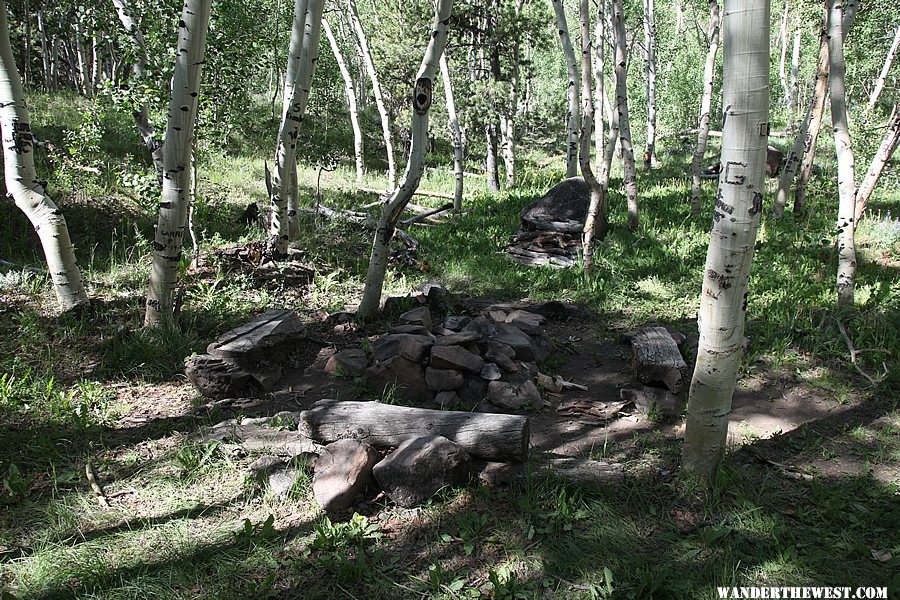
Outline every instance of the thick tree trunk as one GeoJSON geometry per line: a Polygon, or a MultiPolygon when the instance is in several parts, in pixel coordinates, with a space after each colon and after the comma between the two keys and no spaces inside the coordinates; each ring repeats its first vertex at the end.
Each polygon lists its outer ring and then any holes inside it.
{"type": "Polygon", "coordinates": [[[627,97],[627,66],[625,16],[622,0],[613,0],[616,35],[615,69],[616,81],[616,108],[618,112],[619,124],[619,140],[621,144],[624,174],[623,180],[627,199],[628,225],[631,230],[635,230],[639,223],[639,208],[634,155],[631,133],[627,97]]]}
{"type": "Polygon", "coordinates": [[[710,16],[708,34],[709,45],[704,68],[703,88],[698,125],[698,141],[692,159],[692,166],[693,182],[691,196],[691,206],[693,214],[699,214],[701,209],[701,198],[702,168],[707,145],[710,126],[710,116],[715,69],[715,62],[719,44],[719,33],[720,25],[719,6],[717,0],[709,0],[709,6],[710,16]]]}
{"type": "Polygon", "coordinates": [[[25,214],[39,236],[56,296],[63,310],[68,310],[88,302],[63,214],[46,194],[42,184],[38,182],[34,166],[33,141],[22,83],[18,73],[10,44],[6,1],[2,0],[0,4],[0,128],[2,132],[3,153],[6,189],[12,196],[15,203],[25,214]]]}
{"type": "Polygon", "coordinates": [[[362,26],[356,6],[355,0],[347,0],[348,13],[351,23],[356,35],[359,51],[372,86],[372,91],[381,120],[383,136],[386,149],[388,168],[387,176],[388,180],[387,190],[393,191],[396,186],[396,171],[392,138],[390,127],[390,118],[384,103],[382,91],[364,30],[362,26]]]}
{"type": "MultiPolygon", "coordinates": [[[[809,147],[814,149],[824,106],[824,99],[827,86],[828,61],[827,14],[820,33],[820,47],[819,60],[814,83],[814,93],[804,119],[792,145],[779,178],[779,186],[773,206],[773,217],[782,218],[790,190],[802,161],[808,156],[809,164],[804,163],[801,173],[812,172],[812,160],[814,152],[809,152],[809,147]]],[[[793,210],[798,211],[796,200],[800,193],[799,185],[793,210]]],[[[809,176],[808,174],[802,184],[804,189],[809,176]]]]}
{"type": "Polygon", "coordinates": [[[900,26],[898,26],[895,31],[894,39],[887,55],[885,62],[870,96],[867,107],[867,111],[871,110],[875,105],[884,87],[888,73],[891,67],[900,42],[900,26]]]}
{"type": "MultiPolygon", "coordinates": [[[[134,76],[136,84],[140,83],[145,76],[147,58],[146,47],[143,34],[125,0],[112,0],[120,21],[136,47],[136,59],[132,66],[134,76]]],[[[132,117],[144,143],[150,153],[155,168],[159,177],[162,178],[164,166],[163,161],[163,143],[156,138],[156,134],[150,121],[147,107],[142,103],[132,109],[132,117]]]]}
{"type": "Polygon", "coordinates": [[[354,147],[356,171],[356,187],[362,186],[364,173],[363,152],[363,138],[359,120],[359,113],[353,79],[347,67],[340,49],[327,20],[323,20],[322,25],[343,79],[347,96],[351,123],[354,134],[354,147]]]}
{"type": "Polygon", "coordinates": [[[582,175],[590,190],[590,201],[582,234],[583,266],[586,273],[593,272],[593,237],[605,238],[608,222],[608,210],[605,202],[606,196],[592,170],[590,153],[594,115],[594,107],[591,76],[592,56],[589,0],[580,0],[581,53],[582,126],[580,136],[580,163],[582,175]]]}
{"type": "Polygon", "coordinates": [[[707,257],[699,315],[700,340],[698,354],[690,388],[682,466],[688,471],[712,478],[725,451],[732,397],[741,360],[749,275],[762,208],[767,147],[769,91],[769,0],[726,0],[724,12],[724,63],[723,104],[725,108],[721,160],[723,165],[707,257]]]}
{"type": "Polygon", "coordinates": [[[793,41],[790,76],[787,100],[787,111],[789,123],[792,125],[794,121],[793,115],[797,101],[799,65],[802,31],[798,22],[793,41]]]}
{"type": "Polygon", "coordinates": [[[645,67],[647,106],[648,112],[646,134],[646,145],[643,159],[644,167],[648,169],[657,166],[657,159],[655,150],[656,142],[656,122],[657,116],[656,93],[656,32],[654,0],[644,0],[644,7],[645,13],[644,20],[646,55],[646,63],[645,67]]]}
{"type": "Polygon", "coordinates": [[[282,257],[286,255],[291,232],[291,221],[296,219],[296,206],[291,215],[291,179],[294,173],[300,123],[304,120],[313,74],[318,56],[324,0],[296,0],[286,73],[282,119],[276,148],[275,167],[272,180],[272,211],[269,232],[268,251],[275,257],[282,257]]]}
{"type": "Polygon", "coordinates": [[[429,42],[413,86],[412,105],[412,136],[408,164],[401,184],[384,203],[382,213],[377,226],[368,268],[365,286],[357,315],[365,320],[371,318],[378,312],[387,264],[389,245],[399,218],[417,188],[423,173],[428,131],[428,117],[432,100],[433,82],[440,58],[445,48],[452,4],[452,0],[439,0],[436,6],[435,17],[429,42]]]}
{"type": "Polygon", "coordinates": [[[830,60],[829,89],[831,100],[832,121],[838,166],[838,187],[840,199],[838,212],[837,235],[838,264],[837,285],[838,305],[852,305],[854,298],[854,282],[856,267],[855,242],[855,229],[856,191],[854,173],[854,160],[849,129],[849,116],[846,102],[845,83],[845,69],[841,25],[843,14],[843,0],[830,0],[829,50],[830,60]]]}
{"type": "Polygon", "coordinates": [[[568,111],[566,117],[567,128],[566,173],[567,178],[576,176],[578,171],[578,160],[579,132],[581,124],[580,105],[580,81],[578,65],[570,38],[563,0],[550,0],[555,13],[558,32],[566,61],[568,78],[567,85],[568,111]]]}
{"type": "Polygon", "coordinates": [[[322,400],[300,414],[299,432],[306,438],[325,443],[347,438],[359,439],[379,448],[393,448],[410,439],[427,435],[441,435],[461,446],[474,456],[487,460],[504,461],[523,461],[527,456],[530,434],[529,421],[527,416],[435,410],[390,405],[377,402],[363,402],[322,400]]]}
{"type": "Polygon", "coordinates": [[[186,0],[179,24],[178,39],[165,142],[163,183],[158,222],[155,234],[154,248],[144,323],[145,328],[171,325],[174,320],[174,292],[183,251],[183,241],[189,203],[189,161],[200,88],[201,67],[204,61],[205,45],[210,13],[211,0],[186,0]]]}
{"type": "Polygon", "coordinates": [[[456,110],[449,68],[445,52],[441,56],[439,63],[444,87],[452,145],[455,180],[455,187],[453,199],[453,207],[455,211],[461,211],[464,188],[464,170],[462,146],[461,132],[456,110]]]}
{"type": "Polygon", "coordinates": [[[874,157],[867,173],[857,192],[856,199],[856,208],[855,223],[859,223],[871,195],[887,163],[900,142],[900,112],[898,112],[898,104],[895,103],[888,125],[888,129],[878,151],[874,157]]]}

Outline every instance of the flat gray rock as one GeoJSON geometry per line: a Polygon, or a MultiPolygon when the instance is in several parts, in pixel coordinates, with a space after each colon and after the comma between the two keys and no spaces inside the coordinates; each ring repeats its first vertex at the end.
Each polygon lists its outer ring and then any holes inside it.
{"type": "Polygon", "coordinates": [[[431,367],[439,369],[449,369],[473,373],[480,373],[485,361],[479,356],[460,346],[436,346],[432,349],[431,356],[431,367]]]}
{"type": "Polygon", "coordinates": [[[429,349],[435,341],[431,336],[401,333],[384,335],[377,339],[372,346],[373,354],[376,361],[383,362],[397,355],[414,362],[421,362],[429,349]]]}
{"type": "Polygon", "coordinates": [[[361,348],[353,348],[340,351],[331,356],[326,363],[324,370],[327,373],[342,373],[357,376],[362,374],[368,366],[368,358],[365,353],[361,348]]]}
{"type": "Polygon", "coordinates": [[[379,391],[384,390],[386,386],[393,385],[398,386],[400,392],[405,398],[415,401],[430,397],[430,392],[426,384],[423,365],[418,362],[411,361],[398,355],[387,360],[376,364],[366,369],[364,378],[379,391]]]}
{"type": "Polygon", "coordinates": [[[401,324],[405,324],[420,325],[429,328],[432,326],[432,320],[429,308],[424,306],[406,312],[400,315],[399,320],[401,324]]]}
{"type": "Polygon", "coordinates": [[[449,369],[437,369],[429,367],[425,371],[425,378],[429,389],[436,392],[450,391],[458,389],[464,384],[464,375],[458,371],[449,369]]]}
{"type": "Polygon", "coordinates": [[[502,381],[491,381],[488,386],[488,399],[494,406],[510,410],[541,409],[546,404],[532,380],[528,379],[521,383],[514,383],[502,381]]]}

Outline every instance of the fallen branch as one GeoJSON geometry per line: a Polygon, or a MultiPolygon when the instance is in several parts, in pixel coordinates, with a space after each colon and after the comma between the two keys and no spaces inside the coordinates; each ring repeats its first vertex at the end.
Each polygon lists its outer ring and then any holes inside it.
{"type": "Polygon", "coordinates": [[[851,363],[859,374],[869,381],[873,386],[877,386],[879,382],[863,371],[856,361],[857,352],[842,322],[838,318],[836,321],[839,329],[845,341],[851,357],[851,363]]]}
{"type": "Polygon", "coordinates": [[[110,505],[108,499],[101,485],[99,484],[93,465],[88,461],[85,465],[85,471],[86,477],[90,486],[96,495],[100,505],[109,509],[110,505]]]}
{"type": "MultiPolygon", "coordinates": [[[[419,189],[418,189],[412,194],[427,197],[431,197],[454,200],[453,194],[419,189]]],[[[367,193],[376,194],[380,196],[385,196],[389,193],[387,191],[373,188],[358,188],[359,191],[367,193]]]]}
{"type": "Polygon", "coordinates": [[[453,208],[453,203],[447,203],[442,206],[400,221],[400,225],[405,227],[424,220],[430,217],[453,208]]]}

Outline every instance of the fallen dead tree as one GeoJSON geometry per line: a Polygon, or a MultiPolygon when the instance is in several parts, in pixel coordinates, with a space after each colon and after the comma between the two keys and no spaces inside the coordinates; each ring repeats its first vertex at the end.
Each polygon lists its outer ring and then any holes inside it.
{"type": "Polygon", "coordinates": [[[530,438],[529,418],[519,415],[434,410],[390,405],[374,402],[321,400],[300,414],[299,432],[308,438],[325,444],[341,439],[354,438],[376,447],[393,448],[408,440],[426,434],[443,436],[465,449],[473,456],[494,461],[525,461],[530,438]]]}

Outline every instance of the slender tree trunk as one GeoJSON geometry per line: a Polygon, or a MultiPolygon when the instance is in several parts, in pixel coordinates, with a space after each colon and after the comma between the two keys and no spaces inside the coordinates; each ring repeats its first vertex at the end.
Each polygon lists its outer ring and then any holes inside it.
{"type": "Polygon", "coordinates": [[[412,96],[412,136],[408,164],[401,184],[384,203],[374,238],[366,280],[358,315],[362,319],[370,319],[378,312],[387,266],[389,247],[398,220],[417,188],[424,169],[424,160],[427,141],[429,111],[432,100],[433,82],[440,58],[445,48],[452,4],[452,0],[438,0],[430,40],[417,74],[412,96]]]}
{"type": "MultiPolygon", "coordinates": [[[[603,195],[601,199],[601,206],[606,206],[608,211],[608,196],[609,182],[613,158],[615,154],[615,150],[619,140],[619,111],[613,109],[605,93],[603,98],[605,111],[607,115],[609,124],[609,133],[603,153],[603,163],[600,173],[599,181],[603,195]]],[[[606,25],[610,32],[613,39],[613,44],[616,48],[618,44],[616,38],[618,33],[615,27],[611,27],[611,20],[606,25]]]]}
{"type": "Polygon", "coordinates": [[[362,186],[364,173],[363,152],[363,138],[359,120],[359,113],[353,79],[347,67],[340,49],[327,20],[322,20],[322,26],[327,37],[344,82],[347,97],[351,123],[354,134],[354,146],[356,170],[356,187],[362,186]]]}
{"type": "MultiPolygon", "coordinates": [[[[801,126],[795,138],[780,175],[778,189],[773,206],[773,216],[778,219],[783,216],[790,189],[804,157],[809,156],[808,173],[811,173],[813,152],[808,152],[809,147],[814,149],[824,106],[824,100],[827,88],[828,60],[827,13],[820,34],[820,48],[819,59],[814,84],[814,93],[801,126]]],[[[800,172],[807,173],[805,162],[800,172]]],[[[804,191],[809,174],[802,183],[804,191]]],[[[799,214],[797,204],[795,200],[794,210],[799,214]]],[[[798,186],[796,198],[800,193],[800,187],[798,186]]]]}
{"type": "Polygon", "coordinates": [[[491,192],[500,192],[499,171],[497,157],[498,152],[497,131],[497,125],[493,122],[489,122],[485,127],[486,149],[485,168],[487,176],[487,189],[491,192]]]}
{"type": "Polygon", "coordinates": [[[23,5],[23,13],[25,45],[23,65],[24,87],[28,87],[33,85],[33,81],[31,71],[32,47],[31,22],[31,12],[28,0],[24,0],[23,5]]]}
{"type": "Polygon", "coordinates": [[[782,90],[782,98],[786,104],[789,93],[789,87],[786,69],[787,46],[788,32],[788,24],[790,9],[789,4],[791,0],[785,0],[784,8],[779,35],[780,58],[779,65],[779,74],[782,90]]]}
{"type": "Polygon", "coordinates": [[[594,76],[597,93],[595,98],[594,115],[595,152],[596,170],[600,172],[605,161],[604,146],[605,142],[604,135],[603,117],[604,111],[603,101],[606,95],[604,78],[605,66],[605,46],[604,15],[606,8],[606,0],[598,0],[598,7],[594,31],[594,76]]]}
{"type": "Polygon", "coordinates": [[[578,160],[579,132],[581,125],[580,104],[580,81],[579,70],[569,33],[563,0],[550,0],[555,13],[558,31],[567,65],[568,80],[567,85],[568,111],[566,116],[567,130],[566,177],[575,177],[578,172],[578,160]]]}
{"type": "Polygon", "coordinates": [[[676,20],[675,25],[675,37],[680,36],[683,26],[683,22],[684,18],[683,13],[683,5],[682,0],[676,0],[675,5],[676,20]]]}
{"type": "Polygon", "coordinates": [[[710,13],[709,27],[707,36],[709,43],[704,69],[703,88],[698,125],[698,141],[692,159],[692,167],[693,181],[691,197],[691,206],[693,214],[699,214],[701,209],[701,190],[703,161],[707,146],[710,127],[712,95],[714,80],[716,55],[718,51],[720,22],[719,5],[716,0],[710,0],[708,4],[710,13]]]}
{"type": "MultiPolygon", "coordinates": [[[[134,84],[139,84],[145,77],[146,72],[147,52],[143,34],[135,19],[130,7],[125,0],[113,0],[120,22],[136,46],[136,59],[132,66],[134,77],[134,84]]],[[[144,143],[150,153],[155,168],[159,177],[162,178],[164,168],[163,151],[163,142],[157,139],[155,131],[149,119],[149,112],[145,104],[141,103],[132,109],[132,117],[144,143]]]]}
{"type": "Polygon", "coordinates": [[[763,199],[765,164],[767,148],[769,94],[769,0],[725,0],[724,19],[724,64],[723,105],[726,111],[724,120],[721,159],[723,165],[706,263],[699,315],[700,340],[698,354],[689,394],[683,460],[685,470],[710,478],[714,475],[725,451],[731,402],[741,360],[749,277],[763,199]]]}
{"type": "Polygon", "coordinates": [[[645,18],[644,16],[645,42],[647,55],[646,62],[646,87],[648,118],[647,122],[646,147],[643,159],[645,169],[657,166],[656,145],[656,122],[657,116],[656,93],[656,45],[655,0],[644,0],[645,18]]]}
{"type": "Polygon", "coordinates": [[[99,41],[97,35],[97,31],[93,29],[91,37],[91,54],[92,58],[91,75],[91,82],[92,92],[95,96],[102,82],[102,57],[100,51],[99,41]]]}
{"type": "Polygon", "coordinates": [[[639,223],[639,208],[634,153],[631,135],[627,96],[627,69],[625,16],[622,0],[613,0],[616,35],[615,71],[616,79],[616,109],[619,114],[619,140],[621,144],[624,173],[623,182],[626,190],[628,219],[628,225],[631,230],[635,230],[639,223]]]}
{"type": "Polygon", "coordinates": [[[855,243],[854,239],[855,229],[856,191],[854,173],[854,160],[848,123],[849,119],[845,91],[845,69],[841,25],[843,14],[843,0],[830,0],[829,50],[830,60],[829,89],[831,100],[832,121],[838,166],[838,181],[839,197],[837,249],[838,253],[838,264],[837,285],[838,305],[852,305],[854,298],[854,282],[856,266],[855,243]]]}
{"type": "Polygon", "coordinates": [[[900,25],[895,30],[894,38],[886,58],[885,62],[870,96],[867,107],[867,111],[871,110],[875,105],[884,87],[888,73],[891,67],[900,42],[900,25]]]}
{"type": "Polygon", "coordinates": [[[144,323],[145,327],[159,327],[174,324],[174,290],[177,283],[179,264],[183,254],[183,241],[189,204],[190,183],[189,178],[189,161],[200,88],[201,70],[204,59],[211,4],[211,0],[186,0],[179,24],[178,39],[165,142],[164,161],[165,165],[158,222],[155,235],[154,248],[144,323]]]}
{"type": "Polygon", "coordinates": [[[583,259],[583,267],[586,274],[594,271],[593,256],[593,237],[605,238],[607,228],[608,210],[605,202],[606,197],[592,169],[590,152],[594,117],[594,106],[592,90],[592,56],[589,0],[580,0],[579,8],[581,31],[581,81],[582,103],[582,124],[580,136],[580,163],[582,175],[590,190],[590,202],[586,216],[582,237],[583,259]]]}
{"type": "Polygon", "coordinates": [[[789,122],[793,124],[795,105],[797,104],[798,82],[799,64],[802,35],[802,31],[798,19],[798,23],[794,35],[791,64],[789,91],[787,102],[787,109],[789,122]]]}
{"type": "Polygon", "coordinates": [[[11,195],[15,203],[25,214],[33,226],[40,240],[58,301],[64,311],[89,302],[74,255],[64,216],[38,181],[34,166],[33,141],[23,87],[15,62],[10,44],[6,1],[0,0],[0,127],[2,134],[6,189],[11,195]]]}
{"type": "Polygon", "coordinates": [[[39,35],[40,36],[43,72],[43,80],[44,88],[48,91],[52,89],[51,66],[50,44],[48,38],[45,27],[43,15],[43,10],[38,10],[36,15],[39,35]]]}
{"type": "Polygon", "coordinates": [[[856,199],[856,208],[855,223],[859,223],[871,195],[887,163],[900,142],[900,114],[897,103],[895,103],[888,125],[888,129],[878,151],[874,157],[867,173],[857,192],[856,199]]]}
{"type": "MultiPolygon", "coordinates": [[[[828,92],[828,86],[830,62],[829,54],[828,33],[830,29],[830,11],[828,1],[825,1],[825,22],[823,36],[821,40],[819,64],[817,71],[814,98],[814,105],[805,143],[799,178],[795,189],[793,211],[795,215],[801,215],[805,213],[806,207],[806,193],[809,181],[812,175],[814,160],[818,137],[824,113],[826,96],[828,92]]],[[[842,35],[846,37],[855,18],[858,4],[852,0],[845,3],[841,28],[842,35]]]]}
{"type": "Polygon", "coordinates": [[[445,94],[445,99],[447,108],[452,145],[455,179],[454,208],[456,212],[461,211],[464,188],[464,171],[461,132],[456,110],[449,67],[446,56],[446,51],[441,56],[439,62],[445,94]]]}
{"type": "Polygon", "coordinates": [[[355,31],[360,53],[371,83],[373,94],[381,120],[383,136],[386,149],[388,168],[387,176],[388,180],[387,190],[393,190],[396,186],[396,171],[392,138],[390,127],[390,118],[384,103],[382,91],[364,30],[360,21],[355,0],[347,0],[348,13],[352,26],[355,31]]]}
{"type": "Polygon", "coordinates": [[[510,115],[502,114],[499,117],[501,144],[504,165],[505,177],[505,189],[513,189],[515,186],[515,132],[514,128],[515,114],[510,115]]]}
{"type": "Polygon", "coordinates": [[[283,109],[276,150],[275,167],[272,180],[272,210],[269,231],[268,252],[274,257],[286,256],[291,232],[291,222],[296,220],[296,206],[292,207],[292,180],[295,164],[300,124],[304,119],[314,70],[318,59],[321,22],[324,4],[323,0],[296,0],[285,80],[283,109]]]}

